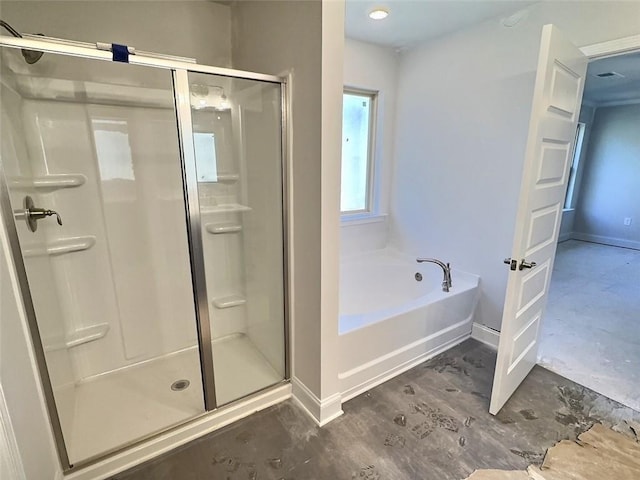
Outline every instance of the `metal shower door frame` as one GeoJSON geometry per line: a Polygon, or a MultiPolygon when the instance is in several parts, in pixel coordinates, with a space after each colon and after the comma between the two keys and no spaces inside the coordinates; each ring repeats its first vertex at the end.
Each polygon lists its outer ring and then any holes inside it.
{"type": "Polygon", "coordinates": [[[195,148],[193,134],[188,74],[187,70],[172,70],[175,104],[177,119],[178,135],[182,177],[187,219],[187,231],[190,254],[190,262],[193,287],[201,370],[203,387],[205,410],[211,411],[217,408],[212,340],[204,260],[203,242],[201,230],[202,226],[200,210],[196,164],[195,148]]]}
{"type": "MultiPolygon", "coordinates": [[[[41,384],[60,462],[65,473],[90,465],[147,440],[185,425],[219,408],[216,401],[212,340],[206,284],[195,156],[188,76],[189,72],[200,73],[279,84],[281,95],[281,171],[282,193],[283,265],[284,309],[284,336],[285,382],[290,378],[290,357],[289,256],[288,137],[289,119],[287,78],[245,71],[196,64],[193,59],[137,51],[128,58],[130,64],[170,70],[172,75],[178,135],[190,263],[198,339],[205,409],[204,413],[95,457],[71,464],[69,459],[44,352],[17,230],[14,220],[9,190],[3,163],[0,158],[0,207],[19,286],[41,384]]],[[[0,47],[36,50],[51,54],[107,61],[113,61],[112,52],[98,49],[96,44],[29,35],[19,38],[0,35],[0,47]]],[[[254,395],[278,386],[276,384],[232,402],[229,406],[254,395]]]]}

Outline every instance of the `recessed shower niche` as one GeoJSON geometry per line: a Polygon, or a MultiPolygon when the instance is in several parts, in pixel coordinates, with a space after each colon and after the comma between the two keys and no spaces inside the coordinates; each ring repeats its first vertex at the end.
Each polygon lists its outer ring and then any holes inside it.
{"type": "Polygon", "coordinates": [[[81,47],[86,56],[67,56],[64,47],[43,39],[49,51],[32,66],[25,63],[19,49],[2,46],[2,127],[3,211],[63,468],[75,469],[285,380],[285,248],[283,230],[283,85],[278,78],[228,70],[221,76],[216,69],[183,62],[139,65],[97,60],[94,47],[81,47]]]}

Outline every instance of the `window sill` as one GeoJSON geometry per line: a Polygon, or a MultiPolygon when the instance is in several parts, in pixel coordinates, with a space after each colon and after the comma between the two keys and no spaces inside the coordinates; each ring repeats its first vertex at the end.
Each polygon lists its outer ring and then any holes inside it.
{"type": "Polygon", "coordinates": [[[568,212],[576,211],[575,210],[575,208],[563,208],[563,213],[568,212]]]}
{"type": "Polygon", "coordinates": [[[345,214],[341,215],[341,226],[345,227],[350,226],[373,223],[378,223],[386,221],[388,214],[358,213],[356,214],[345,214]]]}

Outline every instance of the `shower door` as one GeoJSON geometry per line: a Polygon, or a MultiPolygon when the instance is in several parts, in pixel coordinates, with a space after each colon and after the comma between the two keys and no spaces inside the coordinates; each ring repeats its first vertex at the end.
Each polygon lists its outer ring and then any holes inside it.
{"type": "Polygon", "coordinates": [[[36,327],[31,329],[36,345],[41,342],[41,374],[45,383],[50,380],[49,398],[51,418],[58,435],[58,450],[66,451],[69,465],[87,462],[197,416],[205,411],[196,327],[196,319],[172,73],[168,70],[51,54],[46,54],[34,65],[25,64],[18,49],[2,48],[2,164],[6,181],[3,185],[3,219],[11,239],[16,265],[23,263],[27,284],[21,284],[23,295],[30,296],[36,327]]]}
{"type": "Polygon", "coordinates": [[[190,186],[198,196],[198,215],[202,246],[202,271],[204,279],[201,299],[208,307],[210,342],[202,346],[204,362],[213,360],[214,378],[204,378],[205,387],[214,388],[217,406],[223,405],[283,381],[287,377],[285,355],[285,246],[283,210],[284,198],[282,136],[282,88],[280,83],[234,78],[190,71],[176,73],[176,90],[186,94],[179,105],[186,163],[195,165],[190,186]]]}
{"type": "Polygon", "coordinates": [[[48,39],[2,39],[0,50],[2,113],[0,187],[3,226],[7,232],[61,463],[66,470],[91,463],[210,411],[284,381],[288,377],[286,357],[286,277],[285,192],[283,154],[283,84],[275,77],[201,66],[153,54],[136,54],[129,64],[116,62],[90,44],[57,43],[48,39]],[[35,64],[26,64],[19,49],[27,41],[48,51],[35,64]]]}

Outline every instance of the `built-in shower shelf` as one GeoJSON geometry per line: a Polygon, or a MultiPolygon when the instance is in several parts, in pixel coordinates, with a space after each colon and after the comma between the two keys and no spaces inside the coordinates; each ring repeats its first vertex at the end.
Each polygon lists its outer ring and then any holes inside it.
{"type": "Polygon", "coordinates": [[[229,173],[220,173],[218,174],[217,175],[217,181],[221,183],[234,183],[238,181],[240,177],[239,174],[229,173]]]}
{"type": "Polygon", "coordinates": [[[235,203],[228,204],[221,204],[213,206],[209,206],[201,207],[201,213],[205,214],[233,213],[250,211],[252,209],[247,206],[235,203]]]}
{"type": "Polygon", "coordinates": [[[230,223],[212,223],[206,225],[206,231],[213,234],[223,234],[236,233],[242,231],[242,225],[238,224],[230,223]]]}
{"type": "Polygon", "coordinates": [[[246,303],[246,299],[244,296],[235,294],[237,295],[231,295],[220,297],[214,298],[212,302],[215,307],[219,309],[223,309],[230,308],[243,305],[246,303]]]}
{"type": "Polygon", "coordinates": [[[109,330],[109,324],[105,323],[95,325],[79,329],[72,333],[67,335],[66,342],[66,347],[70,348],[97,340],[103,338],[109,330]]]}
{"type": "Polygon", "coordinates": [[[95,245],[96,241],[96,236],[79,236],[77,237],[71,237],[54,241],[43,247],[35,247],[25,248],[23,251],[23,257],[29,257],[42,256],[46,255],[55,256],[73,252],[75,252],[87,250],[95,245]]]}
{"type": "Polygon", "coordinates": [[[87,250],[94,246],[96,242],[96,236],[80,236],[78,237],[72,237],[55,241],[50,244],[47,248],[47,253],[50,255],[58,255],[87,250]]]}
{"type": "Polygon", "coordinates": [[[59,189],[80,187],[85,184],[87,179],[83,174],[52,174],[33,178],[23,177],[14,177],[9,180],[10,186],[17,188],[33,188],[44,191],[53,191],[59,189]]]}

